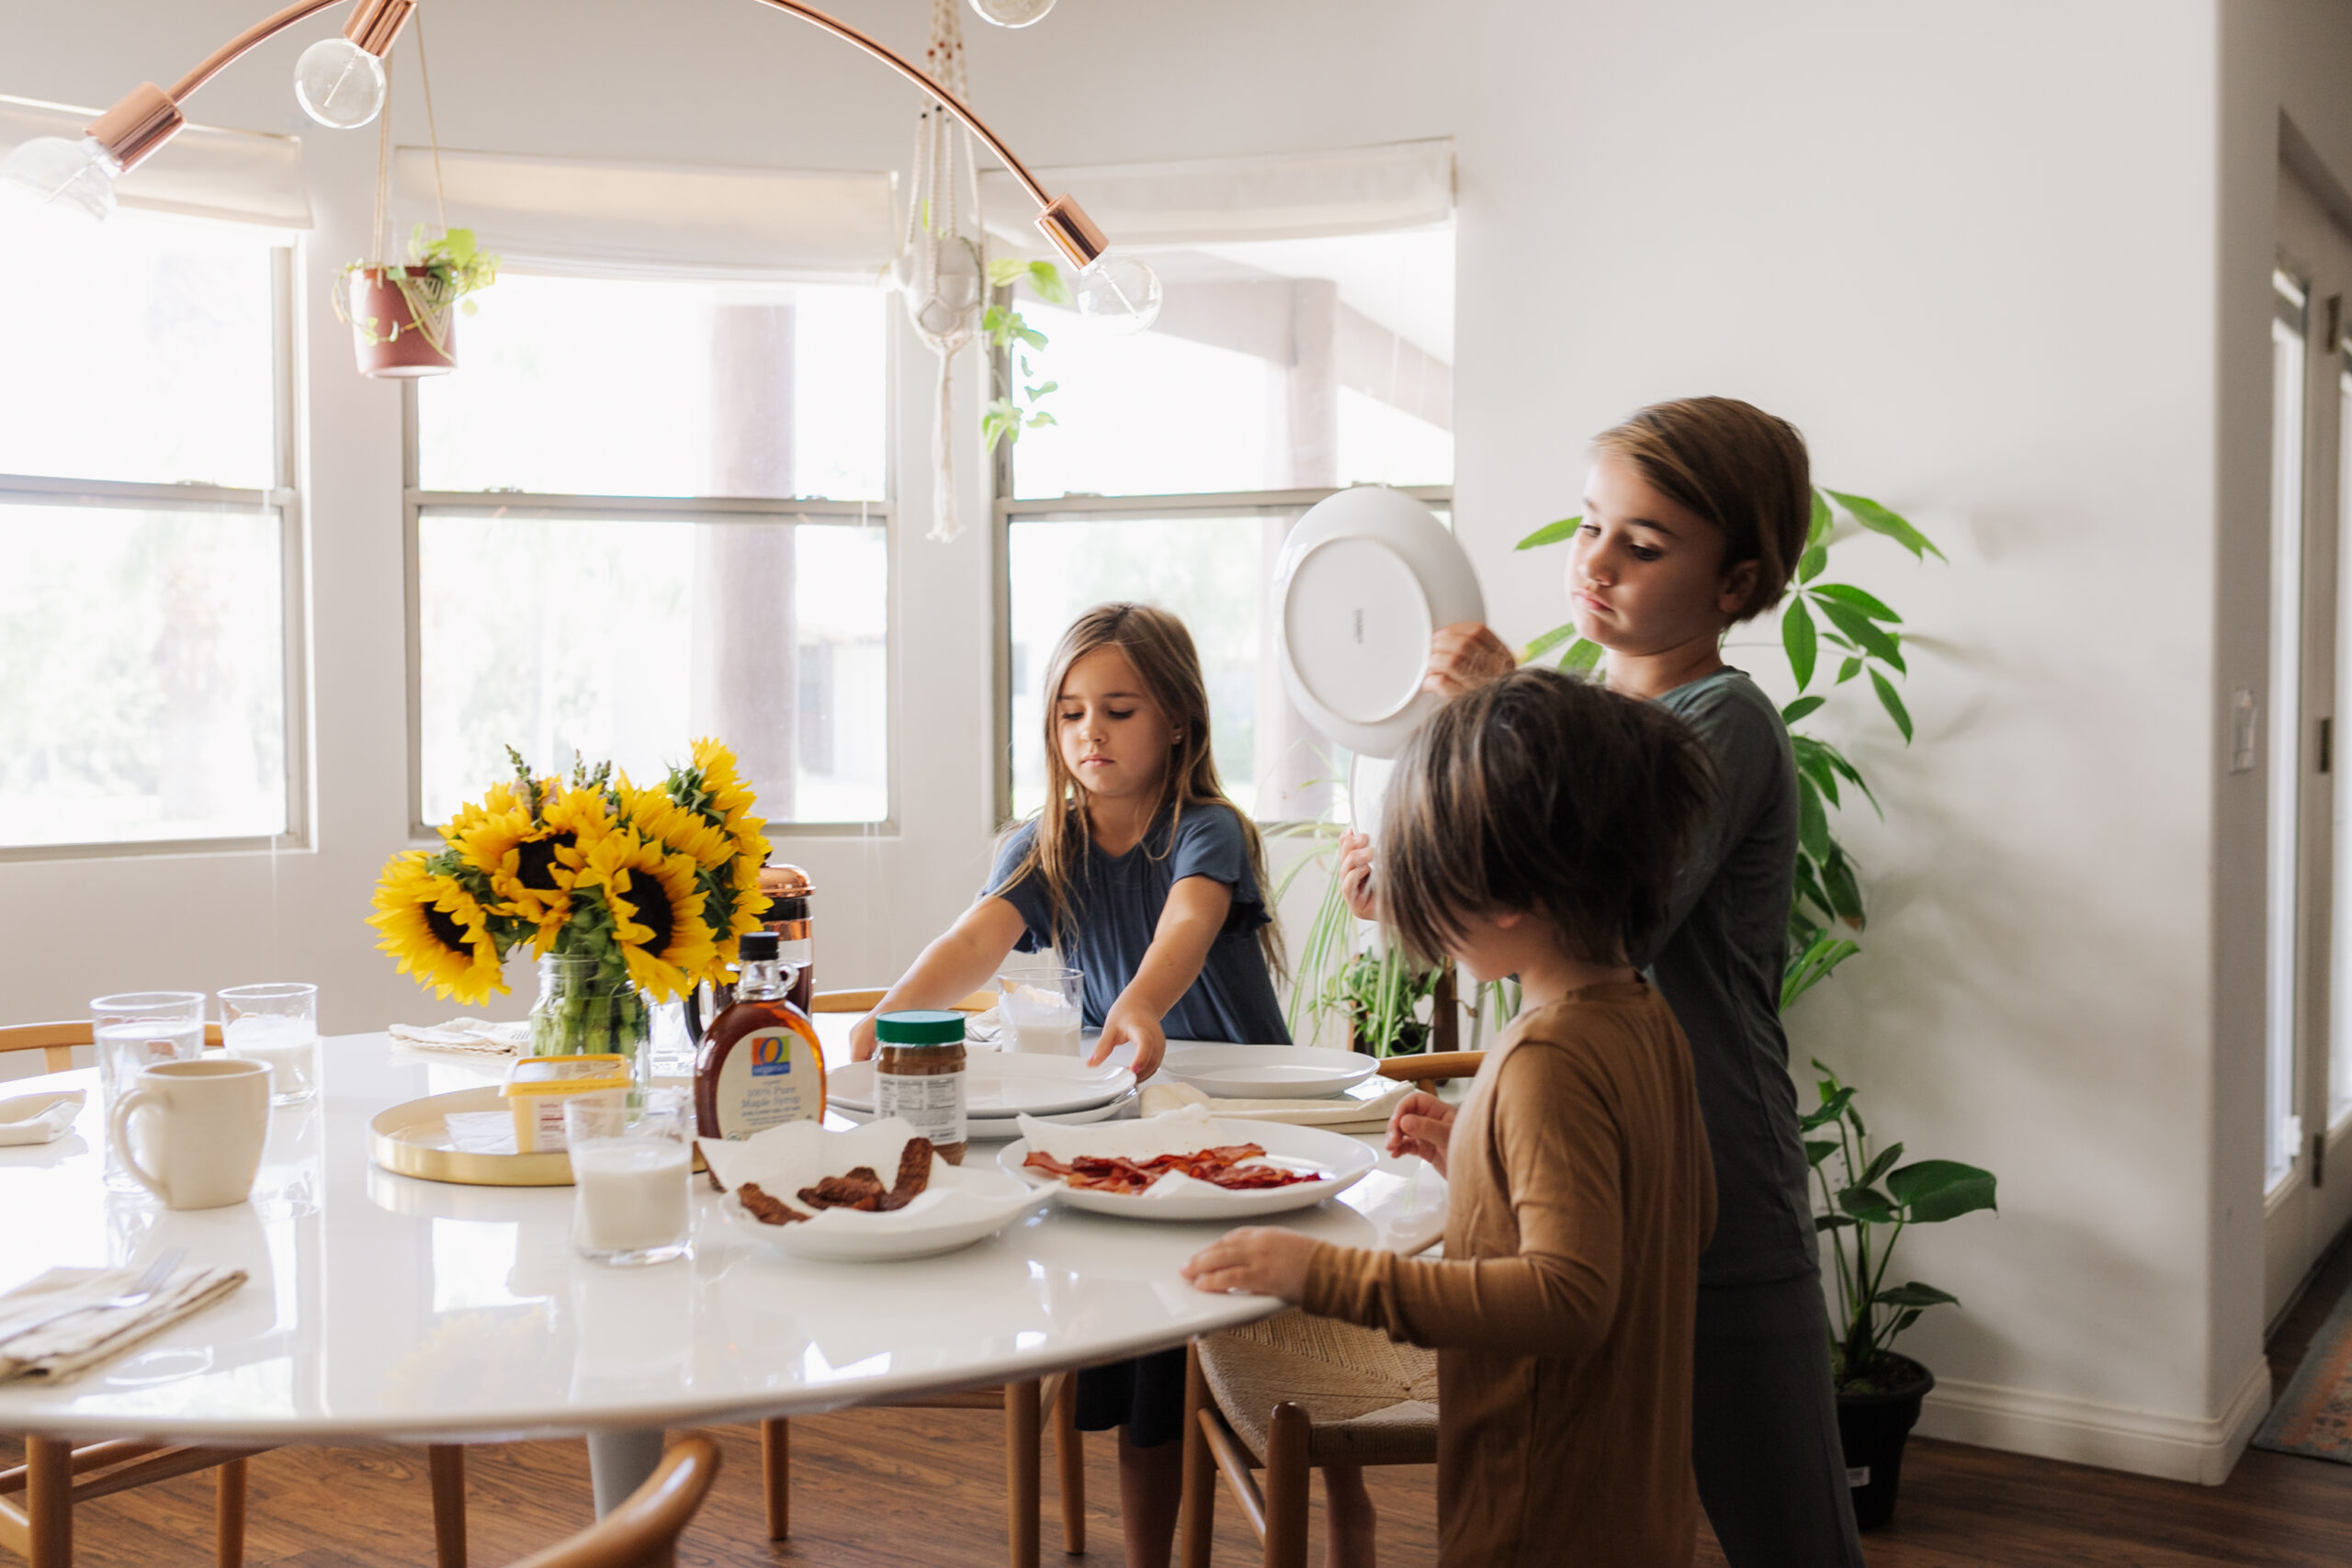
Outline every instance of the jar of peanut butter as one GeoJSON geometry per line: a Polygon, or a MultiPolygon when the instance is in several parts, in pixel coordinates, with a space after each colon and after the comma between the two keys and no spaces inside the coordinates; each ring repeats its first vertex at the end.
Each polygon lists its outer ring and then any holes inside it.
{"type": "Polygon", "coordinates": [[[965,1015],[954,1011],[913,1010],[882,1014],[876,1019],[876,1113],[878,1117],[902,1116],[948,1163],[960,1166],[969,1144],[966,1110],[965,1015]]]}

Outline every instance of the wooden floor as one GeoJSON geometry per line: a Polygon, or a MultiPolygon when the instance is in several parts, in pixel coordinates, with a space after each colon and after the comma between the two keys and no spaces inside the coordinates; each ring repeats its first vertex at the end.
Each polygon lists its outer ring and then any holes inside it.
{"type": "MultiPolygon", "coordinates": [[[[1957,1568],[1961,1565],[2185,1568],[2191,1564],[2335,1565],[2352,1563],[2352,1466],[2249,1450],[2225,1485],[2208,1489],[1922,1439],[1909,1450],[1896,1524],[1865,1539],[1871,1568],[1957,1568]]],[[[1001,1417],[987,1412],[846,1412],[794,1423],[795,1534],[773,1547],[763,1540],[753,1431],[718,1429],[727,1469],[682,1546],[682,1564],[976,1565],[1004,1562],[1001,1417]]],[[[432,1563],[430,1517],[422,1451],[385,1447],[272,1451],[253,1461],[249,1562],[301,1568],[432,1563]]],[[[469,1470],[470,1561],[488,1568],[510,1562],[588,1522],[591,1506],[583,1445],[551,1441],[473,1449],[469,1470]]],[[[76,1561],[85,1568],[157,1568],[209,1562],[211,1478],[196,1475],[76,1509],[76,1561]]],[[[1369,1473],[1382,1514],[1383,1562],[1397,1568],[1434,1562],[1433,1491],[1429,1471],[1379,1469],[1369,1473]]],[[[2275,1383],[2283,1387],[2309,1338],[2352,1275],[2352,1247],[2341,1248],[2271,1345],[2275,1383]]],[[[1089,1438],[1089,1562],[1118,1565],[1115,1473],[1106,1436],[1089,1438]]],[[[1216,1562],[1236,1568],[1258,1558],[1230,1502],[1221,1503],[1216,1562]]],[[[1049,1454],[1046,1468],[1045,1563],[1063,1562],[1049,1454]]],[[[1724,1561],[1707,1537],[1698,1561],[1712,1567],[1724,1561]]]]}

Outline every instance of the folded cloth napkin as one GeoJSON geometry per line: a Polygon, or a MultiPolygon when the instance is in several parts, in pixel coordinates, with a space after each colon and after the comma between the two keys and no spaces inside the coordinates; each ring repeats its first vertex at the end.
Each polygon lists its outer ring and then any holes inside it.
{"type": "Polygon", "coordinates": [[[0,1101],[0,1145],[48,1143],[66,1134],[85,1101],[85,1092],[77,1090],[28,1095],[0,1101]]]}
{"type": "Polygon", "coordinates": [[[498,1022],[470,1018],[459,1018],[436,1026],[391,1025],[388,1032],[394,1042],[422,1050],[485,1055],[515,1055],[529,1043],[528,1021],[498,1022]]]}
{"type": "Polygon", "coordinates": [[[0,1298],[0,1384],[19,1378],[62,1382],[235,1292],[248,1278],[243,1269],[208,1266],[179,1268],[156,1293],[131,1306],[107,1307],[97,1304],[132,1290],[142,1269],[53,1269],[0,1298]]]}
{"type": "Polygon", "coordinates": [[[1148,1118],[1191,1106],[1202,1106],[1215,1117],[1284,1122],[1354,1134],[1384,1130],[1396,1104],[1413,1091],[1411,1085],[1399,1083],[1375,1099],[1216,1099],[1187,1084],[1155,1082],[1144,1088],[1139,1098],[1139,1113],[1148,1118]]]}

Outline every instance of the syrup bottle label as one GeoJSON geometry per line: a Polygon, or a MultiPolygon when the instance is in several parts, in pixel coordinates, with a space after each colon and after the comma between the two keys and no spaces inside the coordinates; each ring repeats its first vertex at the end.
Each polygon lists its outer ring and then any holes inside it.
{"type": "Polygon", "coordinates": [[[824,1089],[818,1055],[804,1036],[790,1029],[779,1027],[756,1030],[740,1038],[728,1052],[717,1077],[716,1106],[721,1136],[740,1140],[789,1120],[819,1118],[822,1113],[824,1089]]]}

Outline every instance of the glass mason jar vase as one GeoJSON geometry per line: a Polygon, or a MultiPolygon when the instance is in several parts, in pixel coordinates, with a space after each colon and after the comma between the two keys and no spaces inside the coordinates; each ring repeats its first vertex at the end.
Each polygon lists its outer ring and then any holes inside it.
{"type": "Polygon", "coordinates": [[[535,1055],[620,1055],[629,1059],[631,1076],[640,1087],[650,1082],[650,1009],[647,998],[623,976],[616,978],[593,957],[551,953],[538,959],[539,995],[530,1016],[530,1054],[535,1055]]]}

